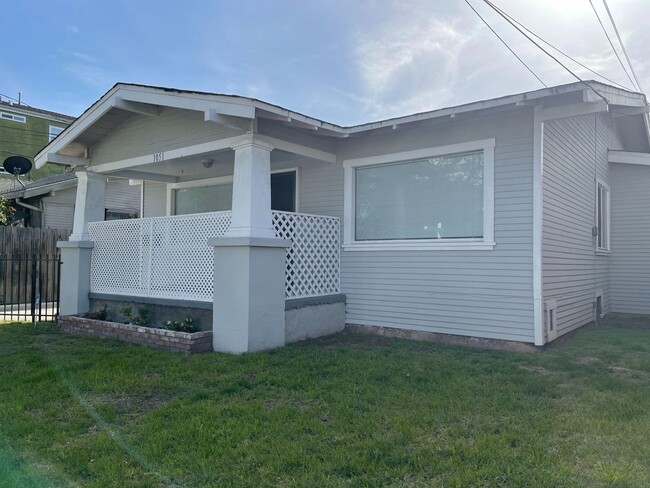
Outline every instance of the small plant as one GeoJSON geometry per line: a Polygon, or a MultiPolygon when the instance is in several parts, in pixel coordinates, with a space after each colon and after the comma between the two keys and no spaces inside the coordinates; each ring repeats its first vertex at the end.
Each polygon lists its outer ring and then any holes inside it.
{"type": "Polygon", "coordinates": [[[167,320],[162,322],[162,328],[164,329],[189,333],[197,332],[200,330],[191,317],[187,317],[180,322],[167,320]]]}
{"type": "Polygon", "coordinates": [[[120,311],[120,312],[124,317],[126,319],[125,323],[127,324],[131,324],[132,323],[132,319],[133,311],[132,307],[123,307],[120,311]]]}
{"type": "Polygon", "coordinates": [[[126,321],[125,323],[138,326],[146,326],[149,321],[149,311],[146,307],[142,307],[138,309],[138,315],[134,317],[132,307],[125,307],[120,310],[121,314],[125,317],[126,321]]]}
{"type": "Polygon", "coordinates": [[[107,318],[108,313],[107,312],[107,305],[105,304],[103,308],[99,310],[94,312],[90,312],[85,315],[86,318],[105,321],[107,318]]]}

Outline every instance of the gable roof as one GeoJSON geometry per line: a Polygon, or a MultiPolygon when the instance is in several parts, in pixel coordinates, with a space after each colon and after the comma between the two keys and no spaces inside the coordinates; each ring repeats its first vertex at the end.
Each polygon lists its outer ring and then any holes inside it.
{"type": "Polygon", "coordinates": [[[52,191],[76,186],[77,182],[76,176],[74,172],[65,172],[57,174],[51,175],[34,181],[24,182],[24,188],[13,179],[11,187],[0,189],[0,195],[7,199],[22,198],[27,198],[48,193],[52,191]]]}
{"type": "MultiPolygon", "coordinates": [[[[648,104],[644,95],[594,81],[578,82],[485,100],[357,125],[344,126],[328,122],[254,98],[241,96],[128,83],[117,83],[90,107],[73,123],[35,156],[36,166],[40,167],[47,162],[48,153],[56,153],[72,143],[98,120],[114,108],[128,111],[153,114],[159,106],[172,107],[205,112],[207,121],[211,112],[223,116],[243,120],[261,118],[279,120],[298,129],[312,129],[318,135],[334,137],[346,137],[378,129],[406,124],[464,113],[516,104],[521,105],[532,103],[543,98],[582,93],[581,102],[601,102],[605,108],[610,105],[639,108],[646,112],[648,104]]],[[[66,156],[77,161],[84,160],[79,154],[67,154],[55,162],[65,162],[66,156]]],[[[121,123],[127,116],[113,115],[113,124],[121,123]]],[[[102,131],[111,130],[103,124],[102,131]]]]}

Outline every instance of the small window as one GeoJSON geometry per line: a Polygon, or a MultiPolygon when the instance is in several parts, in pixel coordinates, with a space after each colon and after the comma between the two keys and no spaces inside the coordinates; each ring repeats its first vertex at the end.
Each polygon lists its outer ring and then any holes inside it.
{"type": "Polygon", "coordinates": [[[53,126],[49,126],[49,132],[48,130],[49,136],[49,142],[50,142],[55,138],[62,132],[63,132],[64,128],[60,127],[53,126]]]}
{"type": "Polygon", "coordinates": [[[128,213],[130,212],[119,211],[105,210],[105,220],[108,221],[114,220],[133,219],[138,218],[138,213],[136,212],[128,213]]]}
{"type": "Polygon", "coordinates": [[[598,182],[597,187],[597,194],[596,203],[597,207],[596,212],[596,222],[597,234],[596,238],[597,242],[597,250],[610,250],[610,217],[609,188],[604,182],[598,182]]]}
{"type": "Polygon", "coordinates": [[[6,120],[10,120],[16,122],[22,123],[26,123],[26,117],[21,115],[12,114],[4,112],[0,112],[0,118],[6,120]]]}

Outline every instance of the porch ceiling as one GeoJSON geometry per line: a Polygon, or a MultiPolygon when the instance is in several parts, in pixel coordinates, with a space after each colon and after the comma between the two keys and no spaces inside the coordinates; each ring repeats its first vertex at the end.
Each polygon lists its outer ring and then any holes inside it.
{"type": "MultiPolygon", "coordinates": [[[[177,182],[197,180],[232,175],[234,171],[234,150],[229,150],[218,151],[137,166],[109,173],[112,176],[152,181],[177,182]]],[[[316,164],[325,164],[321,161],[285,151],[276,149],[271,152],[271,170],[277,170],[316,164]]]]}

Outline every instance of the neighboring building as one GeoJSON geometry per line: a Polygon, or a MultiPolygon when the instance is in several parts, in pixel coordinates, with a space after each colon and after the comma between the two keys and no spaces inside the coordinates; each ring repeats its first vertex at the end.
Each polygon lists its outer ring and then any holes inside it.
{"type": "Polygon", "coordinates": [[[258,350],[341,329],[342,323],[529,343],[540,346],[611,311],[650,314],[650,161],[646,100],[644,96],[590,80],[351,127],[341,127],[254,99],[118,83],[36,157],[38,167],[55,160],[78,167],[77,211],[71,241],[62,244],[65,284],[61,300],[62,314],[80,313],[97,304],[129,300],[179,307],[211,308],[215,350],[235,352],[258,350]],[[143,179],[143,216],[148,219],[104,223],[106,177],[143,179]],[[346,295],[345,311],[340,315],[340,294],[346,295]]]}
{"type": "MultiPolygon", "coordinates": [[[[77,179],[74,172],[67,171],[49,176],[38,180],[25,182],[24,187],[14,180],[9,188],[0,189],[0,196],[12,201],[15,209],[14,219],[27,227],[51,228],[72,230],[76,195],[77,179]]],[[[106,184],[105,205],[105,220],[111,220],[129,218],[137,218],[141,213],[141,184],[131,184],[130,180],[118,179],[110,179],[106,184]]]]}
{"type": "MultiPolygon", "coordinates": [[[[6,174],[2,168],[2,163],[7,157],[17,155],[24,156],[33,161],[34,156],[68,126],[76,119],[70,116],[33,107],[24,104],[12,103],[0,99],[0,177],[6,174]]],[[[50,164],[38,169],[34,169],[29,174],[24,176],[24,180],[36,180],[65,170],[60,166],[50,164]]]]}

